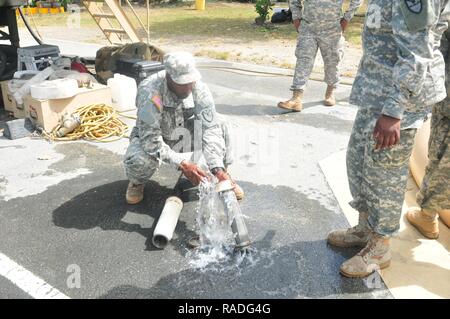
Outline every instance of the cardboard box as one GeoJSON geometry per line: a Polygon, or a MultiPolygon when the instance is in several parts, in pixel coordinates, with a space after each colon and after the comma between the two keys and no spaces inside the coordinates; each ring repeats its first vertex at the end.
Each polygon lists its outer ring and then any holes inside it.
{"type": "Polygon", "coordinates": [[[3,104],[6,111],[14,112],[16,105],[15,101],[11,92],[9,89],[8,85],[8,81],[2,81],[1,83],[0,81],[2,95],[3,99],[3,104]]]}
{"type": "Polygon", "coordinates": [[[22,119],[27,117],[27,115],[25,105],[20,106],[16,103],[15,102],[15,107],[13,111],[15,119],[22,119]]]}
{"type": "Polygon", "coordinates": [[[3,103],[4,106],[6,111],[13,112],[16,119],[22,119],[27,117],[27,113],[25,109],[25,106],[21,107],[19,106],[14,98],[13,94],[9,89],[8,82],[10,81],[2,81],[0,84],[2,89],[3,103]]]}
{"type": "Polygon", "coordinates": [[[4,107],[6,111],[13,112],[15,118],[20,119],[25,118],[26,116],[26,112],[25,107],[20,108],[17,104],[15,99],[14,98],[12,93],[9,89],[8,82],[10,81],[2,81],[1,83],[1,87],[3,99],[4,107]]]}
{"type": "Polygon", "coordinates": [[[93,89],[81,88],[78,94],[71,98],[44,100],[37,100],[28,95],[24,100],[24,104],[26,113],[26,117],[30,118],[36,126],[42,127],[45,131],[50,132],[58,125],[63,115],[67,113],[70,114],[80,107],[95,104],[101,104],[112,105],[111,92],[110,88],[102,84],[92,83],[93,89]]]}

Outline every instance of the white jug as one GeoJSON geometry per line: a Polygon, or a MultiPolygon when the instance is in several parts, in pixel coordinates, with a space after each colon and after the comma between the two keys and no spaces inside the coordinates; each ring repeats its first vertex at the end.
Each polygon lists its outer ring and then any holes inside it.
{"type": "Polygon", "coordinates": [[[125,111],[132,110],[136,108],[135,101],[137,93],[137,87],[135,79],[116,73],[113,78],[107,79],[107,85],[111,90],[113,107],[118,111],[125,111]]]}

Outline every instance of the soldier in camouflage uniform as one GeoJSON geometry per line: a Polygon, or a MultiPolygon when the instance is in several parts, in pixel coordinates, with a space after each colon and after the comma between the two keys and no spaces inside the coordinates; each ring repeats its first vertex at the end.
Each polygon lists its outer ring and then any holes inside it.
{"type": "Polygon", "coordinates": [[[298,42],[295,54],[297,59],[293,83],[291,88],[293,95],[290,100],[278,103],[278,107],[298,112],[302,110],[302,104],[303,92],[313,68],[318,49],[320,49],[324,64],[325,81],[327,85],[324,104],[327,106],[332,106],[336,103],[334,93],[336,87],[340,79],[338,70],[341,59],[342,61],[345,41],[342,34],[345,29],[359,7],[362,4],[362,0],[351,0],[349,8],[343,15],[342,12],[343,0],[291,0],[290,5],[294,25],[298,32],[298,42]]]}
{"type": "MultiPolygon", "coordinates": [[[[129,204],[136,204],[143,200],[144,183],[149,180],[163,162],[181,171],[194,185],[198,185],[207,175],[194,161],[188,161],[182,153],[203,151],[203,155],[209,168],[219,181],[231,179],[226,169],[231,164],[229,138],[228,132],[224,123],[219,122],[215,109],[213,98],[207,86],[200,80],[201,76],[195,66],[195,60],[189,53],[183,52],[168,53],[164,58],[165,70],[151,76],[143,81],[139,86],[136,101],[138,112],[136,124],[130,135],[130,144],[127,150],[124,161],[127,175],[130,181],[126,193],[126,199],[129,204]]],[[[237,198],[241,199],[244,195],[242,189],[232,180],[237,198]]]]}
{"type": "Polygon", "coordinates": [[[359,106],[347,151],[347,173],[353,200],[350,204],[360,213],[358,225],[349,229],[333,231],[328,236],[328,242],[333,245],[342,247],[361,246],[365,247],[357,255],[343,263],[340,270],[343,275],[350,277],[364,277],[375,271],[389,266],[391,257],[389,247],[389,238],[398,231],[408,172],[409,157],[412,151],[416,129],[422,125],[432,105],[445,98],[445,69],[444,60],[439,50],[440,39],[448,24],[443,14],[449,0],[409,0],[403,1],[381,0],[370,0],[363,35],[363,55],[350,97],[350,102],[359,106]]]}
{"type": "Polygon", "coordinates": [[[438,213],[445,214],[450,214],[450,112],[450,29],[441,40],[441,50],[445,59],[446,65],[446,78],[447,98],[442,102],[437,104],[433,107],[431,123],[431,128],[428,153],[429,161],[421,187],[417,197],[421,210],[417,211],[411,211],[406,214],[408,221],[413,225],[426,237],[432,239],[438,238],[439,234],[438,219],[438,213]]]}

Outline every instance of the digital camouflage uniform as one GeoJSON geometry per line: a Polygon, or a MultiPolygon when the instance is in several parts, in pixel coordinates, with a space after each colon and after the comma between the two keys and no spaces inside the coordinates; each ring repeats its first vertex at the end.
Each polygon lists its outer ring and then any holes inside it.
{"type": "Polygon", "coordinates": [[[343,56],[345,40],[342,35],[342,31],[340,21],[343,18],[350,21],[357,10],[362,3],[362,0],[351,0],[349,8],[343,15],[342,10],[343,0],[291,0],[290,5],[293,20],[301,19],[301,24],[298,36],[298,42],[295,54],[297,58],[292,90],[298,89],[303,90],[312,71],[317,53],[318,49],[320,49],[324,64],[325,82],[331,86],[336,86],[339,81],[339,72],[338,68],[343,56]]]}
{"type": "Polygon", "coordinates": [[[408,165],[416,131],[423,123],[432,106],[446,97],[444,80],[445,68],[443,57],[439,50],[441,36],[447,27],[447,21],[443,11],[449,0],[410,0],[406,1],[378,0],[370,0],[363,35],[363,54],[349,101],[359,107],[347,150],[347,173],[353,201],[349,204],[361,213],[368,213],[369,227],[379,235],[391,235],[398,230],[401,211],[408,174],[408,165]],[[391,148],[380,150],[373,150],[376,142],[372,136],[377,119],[383,114],[401,120],[401,133],[400,142],[391,148]]]}
{"type": "Polygon", "coordinates": [[[442,102],[437,104],[433,107],[431,123],[431,128],[428,153],[429,161],[421,187],[417,197],[419,205],[424,209],[435,213],[442,210],[450,210],[450,44],[450,31],[446,31],[441,43],[441,48],[446,64],[446,78],[447,98],[442,102]]]}
{"type": "Polygon", "coordinates": [[[226,168],[231,162],[228,130],[225,124],[220,122],[216,113],[213,98],[207,86],[201,81],[197,81],[190,96],[182,100],[178,99],[176,95],[169,91],[166,80],[166,71],[162,71],[144,80],[139,86],[136,101],[138,116],[136,124],[130,135],[130,143],[125,156],[124,162],[128,178],[134,184],[143,184],[153,175],[163,161],[176,169],[186,157],[182,153],[194,151],[202,151],[206,162],[210,169],[217,167],[226,168]]]}

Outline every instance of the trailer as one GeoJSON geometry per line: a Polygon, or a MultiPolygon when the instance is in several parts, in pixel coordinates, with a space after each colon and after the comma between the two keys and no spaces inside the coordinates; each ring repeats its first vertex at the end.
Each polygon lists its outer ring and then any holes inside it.
{"type": "Polygon", "coordinates": [[[20,6],[26,4],[26,0],[0,0],[0,28],[7,27],[8,31],[6,32],[0,29],[0,40],[5,40],[10,42],[10,44],[0,44],[0,80],[5,80],[11,78],[17,67],[17,48],[20,46],[19,41],[19,36],[15,11],[20,6]]]}

